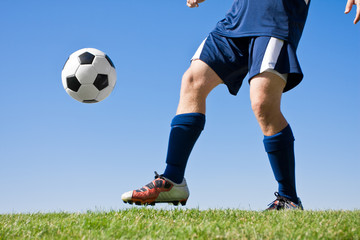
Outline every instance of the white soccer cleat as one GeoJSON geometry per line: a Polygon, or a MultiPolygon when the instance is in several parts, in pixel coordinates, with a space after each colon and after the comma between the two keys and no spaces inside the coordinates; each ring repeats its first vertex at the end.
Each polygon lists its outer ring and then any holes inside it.
{"type": "Polygon", "coordinates": [[[143,187],[139,189],[123,193],[121,199],[126,203],[140,205],[154,205],[157,203],[171,203],[175,205],[181,204],[182,206],[186,205],[187,200],[189,196],[189,191],[185,178],[181,184],[177,184],[166,178],[161,175],[158,175],[155,171],[155,179],[151,182],[143,187]]]}

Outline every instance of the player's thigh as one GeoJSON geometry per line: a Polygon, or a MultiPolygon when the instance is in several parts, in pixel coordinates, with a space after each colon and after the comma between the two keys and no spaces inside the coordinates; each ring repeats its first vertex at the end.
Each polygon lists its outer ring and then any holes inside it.
{"type": "Polygon", "coordinates": [[[280,110],[281,98],[286,82],[282,78],[275,74],[270,72],[264,72],[257,75],[250,80],[250,95],[251,103],[252,107],[255,112],[268,110],[271,111],[276,110],[280,110]]]}
{"type": "Polygon", "coordinates": [[[198,59],[192,61],[190,66],[183,76],[182,83],[181,92],[185,94],[186,93],[196,93],[203,94],[207,95],[212,89],[223,82],[219,76],[215,72],[215,71],[204,62],[198,59]]]}

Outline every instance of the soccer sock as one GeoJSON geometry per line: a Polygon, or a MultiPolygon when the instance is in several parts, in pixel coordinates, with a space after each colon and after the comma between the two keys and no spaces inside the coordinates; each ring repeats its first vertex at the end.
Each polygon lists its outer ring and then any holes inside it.
{"type": "Polygon", "coordinates": [[[264,136],[264,145],[276,180],[277,180],[279,187],[278,191],[280,195],[285,197],[289,199],[295,203],[298,203],[298,198],[296,193],[295,180],[295,167],[294,144],[294,137],[290,125],[289,125],[277,134],[270,136],[264,136]]]}
{"type": "Polygon", "coordinates": [[[167,165],[163,176],[167,178],[176,183],[180,183],[183,181],[186,165],[191,152],[195,143],[203,129],[205,124],[205,115],[200,113],[190,113],[177,115],[172,120],[166,161],[167,165]]]}

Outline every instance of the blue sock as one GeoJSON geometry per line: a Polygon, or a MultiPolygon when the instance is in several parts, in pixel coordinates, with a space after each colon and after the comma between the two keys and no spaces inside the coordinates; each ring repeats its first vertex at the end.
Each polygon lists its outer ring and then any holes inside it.
{"type": "Polygon", "coordinates": [[[276,180],[277,180],[279,187],[278,191],[280,195],[285,197],[289,199],[295,203],[298,203],[298,199],[296,191],[295,182],[295,167],[294,144],[294,137],[290,125],[289,125],[277,134],[270,136],[264,136],[264,140],[263,140],[266,152],[267,152],[272,169],[276,180]]]}
{"type": "Polygon", "coordinates": [[[195,143],[203,129],[205,124],[205,115],[200,113],[190,113],[177,115],[172,120],[166,161],[167,165],[165,171],[163,175],[167,178],[176,183],[180,183],[183,181],[186,165],[191,152],[195,143]]]}

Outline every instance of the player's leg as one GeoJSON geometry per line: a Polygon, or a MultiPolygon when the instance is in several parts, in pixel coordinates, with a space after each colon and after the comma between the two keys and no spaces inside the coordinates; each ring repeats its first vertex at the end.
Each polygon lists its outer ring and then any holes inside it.
{"type": "Polygon", "coordinates": [[[282,95],[286,82],[278,76],[273,73],[267,71],[258,75],[251,79],[250,84],[250,96],[251,104],[254,114],[257,119],[262,131],[265,136],[270,136],[275,134],[279,132],[287,126],[288,124],[282,113],[280,108],[281,104],[281,99],[282,95]]]}
{"type": "Polygon", "coordinates": [[[295,186],[295,168],[294,145],[294,137],[290,127],[283,115],[280,108],[281,102],[281,98],[286,82],[282,78],[275,74],[270,72],[264,72],[251,79],[250,84],[250,96],[252,108],[264,135],[264,143],[265,149],[268,154],[269,159],[275,178],[279,185],[279,195],[288,199],[298,205],[298,199],[295,186]]]}
{"type": "Polygon", "coordinates": [[[143,187],[137,190],[127,192],[122,195],[122,200],[127,203],[134,203],[139,205],[144,204],[148,204],[152,205],[159,202],[165,202],[185,205],[189,195],[189,191],[184,176],[185,169],[189,156],[194,145],[205,125],[205,119],[206,99],[211,90],[222,82],[218,76],[207,64],[200,60],[193,60],[189,68],[183,76],[180,95],[180,99],[176,116],[172,120],[166,161],[167,165],[164,174],[160,175],[156,173],[155,180],[143,187]]]}
{"type": "Polygon", "coordinates": [[[294,137],[291,129],[280,110],[282,93],[291,89],[301,82],[303,76],[296,54],[295,48],[287,42],[273,37],[254,37],[251,42],[249,75],[250,81],[250,95],[252,108],[264,135],[264,145],[276,180],[279,186],[276,200],[271,205],[269,209],[294,209],[302,208],[301,203],[297,196],[295,185],[295,167],[294,144],[294,137]]]}
{"type": "Polygon", "coordinates": [[[209,93],[218,85],[222,83],[222,81],[219,77],[207,64],[200,60],[193,60],[190,67],[183,76],[180,94],[180,98],[176,116],[172,120],[166,161],[167,165],[163,176],[177,183],[181,183],[183,180],[187,162],[193,147],[204,127],[205,123],[206,99],[209,93]]]}

